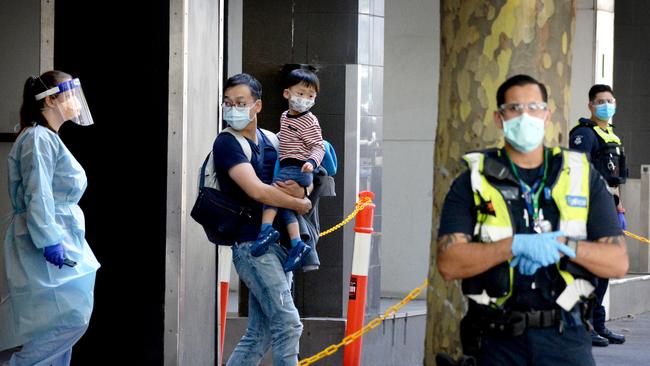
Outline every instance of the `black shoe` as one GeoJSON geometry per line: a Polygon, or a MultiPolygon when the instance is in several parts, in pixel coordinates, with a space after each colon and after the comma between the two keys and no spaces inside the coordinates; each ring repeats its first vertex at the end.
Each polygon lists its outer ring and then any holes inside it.
{"type": "Polygon", "coordinates": [[[597,347],[605,347],[609,345],[609,341],[608,339],[601,336],[596,332],[591,330],[591,334],[592,346],[597,347]]]}
{"type": "Polygon", "coordinates": [[[615,333],[606,328],[604,328],[604,329],[597,332],[600,336],[606,338],[609,342],[611,344],[623,344],[626,340],[625,336],[621,334],[615,333]]]}

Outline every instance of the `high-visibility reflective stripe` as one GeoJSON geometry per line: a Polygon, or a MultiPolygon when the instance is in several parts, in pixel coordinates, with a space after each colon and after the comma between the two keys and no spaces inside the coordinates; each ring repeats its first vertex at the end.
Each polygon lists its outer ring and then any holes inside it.
{"type": "Polygon", "coordinates": [[[613,128],[610,126],[607,127],[607,131],[603,131],[599,126],[593,126],[593,128],[598,135],[607,143],[613,142],[619,145],[621,144],[620,138],[613,133],[613,128]]]}
{"type": "Polygon", "coordinates": [[[483,163],[484,155],[481,153],[471,153],[464,156],[464,157],[468,164],[471,171],[470,175],[471,179],[472,190],[475,192],[480,191],[481,187],[482,176],[481,172],[483,163]]]}
{"type": "Polygon", "coordinates": [[[570,237],[576,240],[583,240],[587,238],[586,222],[579,220],[560,220],[560,230],[566,235],[564,236],[570,237]]]}
{"type": "Polygon", "coordinates": [[[218,245],[218,282],[229,282],[230,278],[231,267],[232,261],[232,251],[230,246],[218,245]]]}
{"type": "Polygon", "coordinates": [[[552,190],[552,196],[560,212],[560,229],[567,236],[579,240],[587,238],[587,231],[586,224],[588,216],[589,204],[589,164],[584,153],[570,151],[563,151],[563,165],[558,178],[552,190]]]}
{"type": "Polygon", "coordinates": [[[565,157],[565,164],[569,167],[570,171],[569,178],[569,185],[568,194],[574,196],[580,195],[584,192],[583,190],[582,179],[583,181],[585,167],[583,163],[584,155],[570,152],[567,152],[564,157],[565,157]]]}
{"type": "Polygon", "coordinates": [[[481,242],[494,242],[513,235],[512,225],[510,221],[507,205],[500,192],[489,183],[482,173],[484,161],[485,157],[483,153],[469,153],[463,157],[467,162],[471,172],[470,177],[472,189],[474,193],[475,202],[478,206],[483,200],[490,203],[495,211],[496,215],[484,215],[479,213],[477,219],[477,223],[474,229],[474,235],[479,237],[481,242]]]}
{"type": "Polygon", "coordinates": [[[474,300],[477,304],[484,305],[488,305],[497,301],[497,300],[498,299],[489,297],[489,296],[484,288],[482,293],[478,295],[467,295],[468,298],[474,300]]]}
{"type": "Polygon", "coordinates": [[[371,234],[367,233],[355,233],[354,251],[353,255],[352,274],[353,275],[367,276],[368,274],[369,263],[371,243],[371,234]]]}
{"type": "Polygon", "coordinates": [[[483,224],[477,224],[475,228],[475,235],[479,235],[478,236],[481,242],[488,243],[497,241],[506,238],[513,236],[513,232],[511,227],[506,227],[494,226],[483,224]]]}
{"type": "MultiPolygon", "coordinates": [[[[495,215],[484,214],[477,211],[477,221],[474,231],[474,235],[478,236],[478,240],[484,243],[489,243],[513,236],[513,230],[508,207],[500,191],[499,191],[489,183],[483,173],[485,153],[468,153],[464,157],[471,171],[470,176],[472,188],[476,205],[485,204],[489,202],[494,210],[495,215]]],[[[495,302],[499,305],[503,304],[512,294],[512,290],[514,274],[513,268],[509,266],[509,289],[508,294],[498,299],[490,298],[486,294],[473,299],[478,302],[483,301],[495,302]]]]}

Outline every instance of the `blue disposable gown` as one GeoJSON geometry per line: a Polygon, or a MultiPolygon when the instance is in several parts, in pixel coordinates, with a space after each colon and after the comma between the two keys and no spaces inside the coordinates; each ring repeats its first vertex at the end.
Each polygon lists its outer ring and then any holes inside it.
{"type": "Polygon", "coordinates": [[[84,215],[78,204],[87,184],[85,172],[57,135],[45,127],[35,126],[24,130],[18,137],[8,157],[9,192],[12,209],[11,218],[0,255],[0,350],[17,346],[55,329],[88,325],[93,307],[93,293],[96,271],[100,266],[85,239],[85,228],[84,215]],[[60,268],[45,261],[42,248],[61,242],[65,249],[66,257],[78,263],[74,268],[64,266],[60,268]]]}

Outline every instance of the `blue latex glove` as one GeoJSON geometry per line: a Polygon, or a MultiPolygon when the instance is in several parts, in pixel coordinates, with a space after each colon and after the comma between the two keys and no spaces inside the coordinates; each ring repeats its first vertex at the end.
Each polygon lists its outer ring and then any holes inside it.
{"type": "Polygon", "coordinates": [[[518,266],[518,269],[520,274],[529,276],[534,274],[542,266],[538,263],[530,260],[525,257],[521,256],[517,256],[511,261],[511,265],[513,268],[518,266]]]}
{"type": "Polygon", "coordinates": [[[575,258],[575,252],[570,248],[564,244],[557,241],[557,238],[565,235],[560,230],[554,232],[535,234],[518,234],[514,235],[512,245],[512,252],[514,256],[522,256],[543,266],[547,266],[556,262],[560,259],[560,253],[563,253],[571,258],[575,258]]]}
{"type": "Polygon", "coordinates": [[[65,250],[61,244],[56,244],[54,245],[48,246],[44,248],[44,256],[48,262],[49,262],[61,268],[63,267],[65,255],[65,250]]]}
{"type": "Polygon", "coordinates": [[[618,217],[621,229],[624,230],[628,229],[627,228],[625,217],[625,213],[623,212],[618,212],[618,217]]]}

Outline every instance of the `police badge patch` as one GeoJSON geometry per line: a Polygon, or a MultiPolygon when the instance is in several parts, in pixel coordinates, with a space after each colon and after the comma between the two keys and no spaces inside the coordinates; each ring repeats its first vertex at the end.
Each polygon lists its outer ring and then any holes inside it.
{"type": "Polygon", "coordinates": [[[578,196],[568,195],[567,194],[566,199],[568,206],[575,207],[584,208],[588,207],[587,204],[587,197],[583,196],[578,196]]]}
{"type": "Polygon", "coordinates": [[[581,135],[577,135],[574,140],[574,144],[576,145],[580,145],[582,142],[582,140],[583,136],[581,135]]]}

